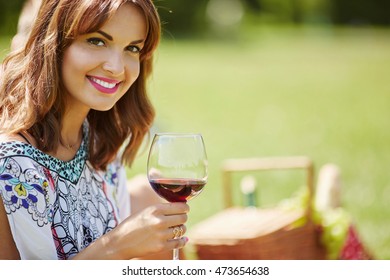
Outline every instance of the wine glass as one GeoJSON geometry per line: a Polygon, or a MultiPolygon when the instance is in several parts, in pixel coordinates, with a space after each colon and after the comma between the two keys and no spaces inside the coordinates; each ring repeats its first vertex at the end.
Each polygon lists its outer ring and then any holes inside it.
{"type": "MultiPolygon", "coordinates": [[[[158,195],[170,202],[186,202],[199,194],[203,189],[207,181],[208,171],[208,162],[203,139],[201,134],[157,133],[154,137],[151,145],[148,157],[147,172],[148,179],[151,186],[158,195]]],[[[173,260],[179,260],[179,249],[173,249],[173,260]]]]}

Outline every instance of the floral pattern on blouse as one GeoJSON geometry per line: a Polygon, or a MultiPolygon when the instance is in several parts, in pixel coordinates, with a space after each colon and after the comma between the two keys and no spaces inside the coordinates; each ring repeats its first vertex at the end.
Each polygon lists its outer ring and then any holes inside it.
{"type": "MultiPolygon", "coordinates": [[[[44,243],[48,249],[55,250],[58,259],[69,259],[89,245],[99,237],[115,228],[119,222],[118,217],[117,195],[119,182],[118,174],[122,167],[117,161],[111,163],[105,172],[94,170],[87,160],[87,137],[84,137],[82,144],[74,159],[68,162],[64,162],[42,152],[29,144],[17,141],[8,142],[0,144],[0,193],[10,224],[13,235],[18,237],[16,244],[19,251],[29,251],[29,245],[33,246],[28,237],[31,230],[31,236],[51,237],[44,243]]],[[[86,130],[83,135],[88,135],[86,130]]]]}

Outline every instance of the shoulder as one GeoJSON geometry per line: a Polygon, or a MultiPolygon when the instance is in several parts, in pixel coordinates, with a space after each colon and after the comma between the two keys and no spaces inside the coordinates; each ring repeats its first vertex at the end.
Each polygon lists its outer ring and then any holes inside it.
{"type": "Polygon", "coordinates": [[[27,173],[31,174],[31,170],[40,171],[40,167],[35,157],[36,149],[22,136],[18,134],[0,134],[0,181],[18,178],[21,180],[25,179],[28,180],[27,173]]]}
{"type": "Polygon", "coordinates": [[[18,156],[26,154],[29,149],[33,148],[28,142],[28,141],[18,134],[0,134],[0,160],[2,160],[11,157],[18,156]]]}
{"type": "Polygon", "coordinates": [[[25,148],[24,146],[28,145],[27,141],[20,135],[16,134],[0,134],[0,160],[18,155],[23,154],[25,148]]]}
{"type": "Polygon", "coordinates": [[[11,143],[16,141],[17,142],[22,142],[27,143],[26,139],[25,139],[19,134],[11,134],[1,133],[0,136],[0,143],[11,143]]]}
{"type": "Polygon", "coordinates": [[[0,143],[19,142],[20,144],[20,142],[32,145],[35,147],[37,146],[37,142],[35,140],[28,132],[24,131],[25,132],[13,133],[0,133],[0,143]]]}

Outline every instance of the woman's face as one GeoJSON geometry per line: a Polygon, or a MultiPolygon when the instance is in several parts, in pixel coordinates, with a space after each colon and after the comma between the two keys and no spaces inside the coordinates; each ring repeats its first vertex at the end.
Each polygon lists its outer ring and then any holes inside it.
{"type": "Polygon", "coordinates": [[[65,88],[68,94],[68,109],[76,110],[80,113],[87,112],[91,109],[102,111],[111,109],[118,100],[123,96],[138,77],[140,68],[140,53],[146,38],[146,25],[144,16],[137,6],[127,3],[122,5],[113,17],[103,25],[101,29],[96,32],[78,36],[65,51],[62,66],[62,77],[65,88]]]}

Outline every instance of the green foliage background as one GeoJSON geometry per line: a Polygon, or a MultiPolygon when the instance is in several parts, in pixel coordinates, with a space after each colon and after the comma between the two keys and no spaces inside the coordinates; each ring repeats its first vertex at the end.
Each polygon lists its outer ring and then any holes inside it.
{"type": "MultiPolygon", "coordinates": [[[[390,9],[390,2],[386,0],[232,0],[221,0],[222,5],[219,11],[223,12],[233,2],[240,2],[244,8],[247,16],[253,16],[269,22],[277,23],[284,22],[302,23],[325,22],[335,24],[373,25],[386,26],[390,25],[390,16],[388,12],[390,9]]],[[[205,30],[209,28],[206,12],[208,4],[217,0],[208,0],[186,1],[185,3],[181,0],[155,0],[154,2],[159,11],[163,23],[166,36],[183,37],[192,37],[195,35],[201,35],[205,30]]],[[[16,21],[25,0],[0,0],[0,34],[7,35],[12,35],[16,30],[16,21]]]]}

